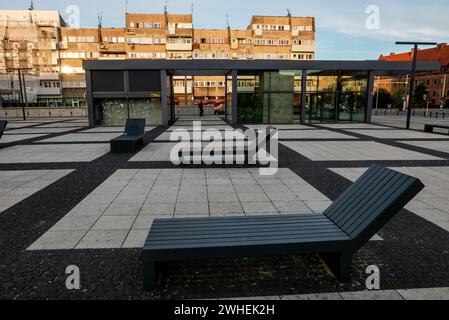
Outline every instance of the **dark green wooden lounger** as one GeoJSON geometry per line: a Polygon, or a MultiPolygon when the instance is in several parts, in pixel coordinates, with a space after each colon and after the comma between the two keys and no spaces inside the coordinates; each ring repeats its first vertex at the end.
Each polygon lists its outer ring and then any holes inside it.
{"type": "Polygon", "coordinates": [[[449,130],[449,126],[447,125],[430,124],[425,124],[425,126],[424,131],[427,132],[432,133],[434,132],[434,128],[446,129],[449,130]]]}
{"type": "Polygon", "coordinates": [[[349,281],[353,254],[358,250],[417,194],[424,188],[423,184],[416,178],[376,165],[369,169],[322,214],[307,214],[235,217],[179,219],[160,219],[154,221],[143,249],[144,285],[146,289],[152,289],[156,286],[159,262],[213,258],[293,255],[303,253],[319,253],[336,277],[343,283],[349,281]]]}
{"type": "Polygon", "coordinates": [[[6,129],[6,128],[8,121],[6,120],[0,120],[0,140],[3,134],[6,129]]]}
{"type": "Polygon", "coordinates": [[[114,153],[126,153],[135,152],[137,146],[143,146],[143,141],[145,130],[145,119],[127,119],[124,131],[124,134],[111,140],[110,142],[111,152],[114,153]]]}

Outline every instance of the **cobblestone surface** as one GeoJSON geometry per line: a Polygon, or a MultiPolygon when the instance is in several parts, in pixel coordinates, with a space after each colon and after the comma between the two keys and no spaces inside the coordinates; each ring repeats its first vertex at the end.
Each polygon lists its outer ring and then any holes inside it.
{"type": "MultiPolygon", "coordinates": [[[[370,241],[354,257],[352,281],[348,287],[341,287],[317,255],[309,255],[247,259],[228,259],[173,263],[166,265],[157,290],[153,292],[144,292],[142,284],[142,269],[141,250],[129,249],[26,251],[28,247],[118,169],[173,167],[166,162],[127,162],[132,155],[117,155],[107,154],[89,163],[43,164],[0,164],[0,170],[29,170],[58,168],[75,169],[71,173],[10,208],[0,214],[0,298],[5,299],[125,299],[216,298],[281,295],[291,295],[345,291],[360,291],[365,289],[366,266],[374,264],[381,268],[381,289],[405,289],[449,286],[447,267],[449,263],[449,236],[448,232],[404,209],[378,233],[385,241],[370,241]],[[78,265],[81,273],[81,290],[70,291],[65,288],[65,270],[68,265],[78,265]]],[[[280,145],[280,165],[291,170],[330,199],[335,200],[342,191],[350,185],[349,181],[327,168],[333,167],[367,167],[372,161],[348,161],[331,167],[331,162],[313,162],[290,149],[280,145]]],[[[444,159],[438,161],[428,160],[414,161],[413,166],[449,165],[449,154],[377,138],[367,137],[358,132],[354,136],[438,157],[444,159]]],[[[149,143],[167,128],[156,128],[146,134],[145,143],[149,143]]],[[[343,129],[325,128],[339,133],[350,134],[343,129]]],[[[394,163],[408,165],[408,161],[394,163]]],[[[45,138],[61,135],[53,134],[45,138]]]]}

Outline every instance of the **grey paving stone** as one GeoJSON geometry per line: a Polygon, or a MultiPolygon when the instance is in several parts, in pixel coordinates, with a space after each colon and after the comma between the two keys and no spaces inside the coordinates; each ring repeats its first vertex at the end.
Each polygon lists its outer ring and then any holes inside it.
{"type": "Polygon", "coordinates": [[[320,294],[313,294],[293,295],[281,295],[280,298],[282,300],[342,300],[342,297],[337,293],[322,293],[320,294]]]}
{"type": "Polygon", "coordinates": [[[50,250],[69,249],[73,249],[86,233],[86,231],[48,231],[30,246],[27,250],[50,250]]]}
{"type": "Polygon", "coordinates": [[[140,203],[122,203],[114,202],[104,211],[104,215],[115,215],[122,216],[126,215],[131,216],[137,216],[141,208],[142,204],[140,203]]]}
{"type": "Polygon", "coordinates": [[[147,215],[143,215],[139,214],[136,218],[133,224],[131,229],[136,230],[146,230],[148,231],[150,229],[154,219],[161,218],[170,218],[173,216],[165,216],[147,215]]]}
{"type": "Polygon", "coordinates": [[[229,192],[208,192],[207,197],[208,195],[208,201],[211,202],[238,202],[239,200],[237,193],[236,193],[232,190],[229,192]]]}
{"type": "Polygon", "coordinates": [[[209,214],[208,202],[177,202],[176,204],[175,213],[175,217],[181,215],[209,214]]]}
{"type": "Polygon", "coordinates": [[[51,228],[50,231],[68,231],[72,230],[79,231],[86,231],[90,229],[94,224],[97,221],[98,217],[94,216],[78,216],[68,215],[64,217],[51,228]]]}
{"type": "Polygon", "coordinates": [[[254,214],[271,213],[278,213],[277,209],[275,208],[271,202],[246,202],[242,201],[241,203],[245,213],[249,214],[256,213],[254,214]]]}
{"type": "Polygon", "coordinates": [[[129,230],[134,222],[135,218],[134,216],[124,216],[112,215],[110,216],[106,215],[102,215],[98,220],[93,227],[92,230],[129,230]]]}
{"type": "Polygon", "coordinates": [[[331,201],[304,201],[304,204],[314,211],[314,212],[321,213],[325,211],[332,203],[331,201]]]}
{"type": "Polygon", "coordinates": [[[155,202],[145,202],[142,208],[141,209],[140,214],[147,215],[162,215],[173,216],[176,203],[174,202],[163,203],[155,202]]]}
{"type": "Polygon", "coordinates": [[[238,196],[241,202],[268,202],[270,201],[266,194],[265,193],[255,192],[244,192],[246,193],[240,192],[239,191],[238,196]]]}
{"type": "Polygon", "coordinates": [[[267,194],[268,198],[272,201],[293,201],[298,199],[292,192],[286,191],[288,192],[267,192],[267,194]]]}
{"type": "Polygon", "coordinates": [[[122,248],[143,248],[144,243],[148,235],[148,230],[131,230],[127,236],[122,246],[122,248]]]}
{"type": "Polygon", "coordinates": [[[405,299],[408,300],[449,300],[449,287],[443,287],[441,288],[430,288],[408,289],[400,289],[396,291],[405,299]]]}
{"type": "Polygon", "coordinates": [[[235,201],[231,202],[225,201],[223,202],[213,202],[209,203],[210,212],[211,216],[216,216],[220,214],[239,214],[243,215],[244,213],[243,209],[240,203],[241,202],[235,201]]]}
{"type": "Polygon", "coordinates": [[[313,211],[302,202],[298,200],[293,200],[295,201],[273,201],[273,204],[280,213],[312,213],[313,211]]]}
{"type": "Polygon", "coordinates": [[[400,294],[394,290],[375,290],[371,291],[367,291],[349,292],[340,292],[341,297],[345,300],[403,300],[403,299],[400,294]]]}
{"type": "Polygon", "coordinates": [[[128,230],[91,230],[86,234],[76,247],[76,249],[98,249],[117,248],[121,247],[128,233],[128,230]]]}

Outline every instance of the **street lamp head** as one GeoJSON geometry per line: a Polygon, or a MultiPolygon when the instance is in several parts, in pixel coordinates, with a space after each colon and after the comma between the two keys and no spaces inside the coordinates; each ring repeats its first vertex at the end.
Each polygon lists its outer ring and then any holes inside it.
{"type": "Polygon", "coordinates": [[[394,43],[397,45],[424,45],[431,46],[435,46],[439,43],[433,42],[406,42],[398,41],[394,43]]]}

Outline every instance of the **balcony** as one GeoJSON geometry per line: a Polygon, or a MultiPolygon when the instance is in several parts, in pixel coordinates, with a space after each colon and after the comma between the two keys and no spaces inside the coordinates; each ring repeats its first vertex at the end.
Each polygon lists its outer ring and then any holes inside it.
{"type": "Polygon", "coordinates": [[[310,45],[300,44],[302,45],[292,45],[292,51],[295,52],[314,52],[315,50],[315,46],[314,44],[310,45]]]}
{"type": "Polygon", "coordinates": [[[190,43],[167,43],[166,45],[166,49],[169,51],[192,51],[192,44],[190,43]]]}
{"type": "MultiPolygon", "coordinates": [[[[185,87],[175,87],[173,88],[174,94],[185,94],[185,87]]],[[[191,94],[192,93],[192,89],[191,85],[189,86],[187,86],[187,94],[191,94]]]]}
{"type": "Polygon", "coordinates": [[[61,88],[53,87],[47,88],[43,87],[39,87],[38,90],[38,95],[61,95],[61,88]]]}

